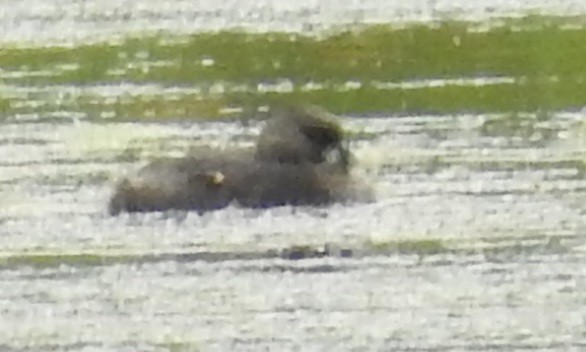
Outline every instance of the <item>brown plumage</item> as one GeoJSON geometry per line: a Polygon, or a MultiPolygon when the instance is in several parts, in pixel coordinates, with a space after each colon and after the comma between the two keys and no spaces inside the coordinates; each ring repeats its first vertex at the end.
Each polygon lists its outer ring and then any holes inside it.
{"type": "Polygon", "coordinates": [[[109,213],[162,211],[173,209],[203,212],[222,208],[234,203],[244,207],[261,208],[285,205],[322,205],[338,200],[340,192],[348,183],[349,152],[345,146],[341,127],[326,113],[315,108],[285,108],[273,110],[277,111],[261,131],[254,154],[243,151],[235,154],[216,153],[178,158],[159,159],[141,169],[135,177],[125,179],[117,186],[109,205],[109,213]],[[333,162],[328,160],[328,153],[338,153],[333,162]]]}

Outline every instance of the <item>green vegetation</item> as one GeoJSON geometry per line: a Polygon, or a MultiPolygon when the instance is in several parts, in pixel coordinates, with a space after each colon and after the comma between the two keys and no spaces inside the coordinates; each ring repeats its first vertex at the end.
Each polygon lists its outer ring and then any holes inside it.
{"type": "Polygon", "coordinates": [[[62,265],[73,266],[92,266],[109,265],[124,262],[130,262],[135,258],[120,256],[112,256],[92,254],[77,253],[67,254],[36,253],[31,255],[26,254],[11,256],[0,258],[0,267],[7,267],[28,266],[40,268],[54,267],[62,265]]]}
{"type": "Polygon", "coordinates": [[[431,256],[452,254],[457,255],[515,256],[521,254],[550,252],[555,253],[566,251],[564,241],[574,239],[575,235],[561,236],[552,236],[528,233],[524,235],[483,237],[479,238],[458,238],[448,236],[440,238],[407,238],[384,240],[368,240],[363,243],[353,245],[330,243],[323,245],[309,245],[303,244],[280,248],[270,248],[254,250],[234,248],[228,251],[194,252],[152,252],[148,251],[126,252],[122,250],[107,248],[91,250],[72,250],[66,253],[58,251],[26,251],[0,255],[0,269],[17,267],[52,268],[63,266],[80,267],[91,267],[124,264],[146,264],[171,261],[178,262],[219,262],[237,260],[282,259],[291,261],[323,257],[354,258],[369,256],[380,256],[413,255],[423,258],[431,256]]]}
{"type": "Polygon", "coordinates": [[[47,88],[49,92],[32,97],[46,104],[19,104],[25,97],[8,97],[0,91],[0,112],[4,115],[58,111],[78,111],[91,118],[102,118],[104,114],[117,119],[168,119],[218,116],[227,114],[225,108],[253,108],[275,99],[309,102],[321,105],[337,113],[419,113],[550,111],[586,105],[586,45],[586,29],[579,18],[566,19],[543,17],[530,17],[525,19],[505,21],[503,25],[482,29],[480,24],[449,21],[432,25],[413,25],[402,28],[380,25],[342,31],[321,37],[282,33],[213,32],[181,36],[165,35],[131,38],[115,43],[106,42],[69,47],[0,48],[0,76],[10,86],[47,88]],[[155,92],[101,95],[91,92],[91,87],[104,86],[104,91],[119,84],[156,85],[155,92]],[[471,84],[470,79],[481,77],[505,77],[510,80],[471,84]],[[445,80],[461,79],[465,81],[439,84],[408,84],[422,80],[445,80]],[[54,99],[62,86],[79,88],[70,96],[54,99]],[[273,85],[267,89],[258,89],[261,84],[273,85]]]}
{"type": "Polygon", "coordinates": [[[182,341],[180,342],[173,342],[162,344],[160,344],[156,347],[160,347],[163,350],[171,352],[196,352],[201,350],[198,343],[196,342],[189,341],[189,342],[182,341]]]}

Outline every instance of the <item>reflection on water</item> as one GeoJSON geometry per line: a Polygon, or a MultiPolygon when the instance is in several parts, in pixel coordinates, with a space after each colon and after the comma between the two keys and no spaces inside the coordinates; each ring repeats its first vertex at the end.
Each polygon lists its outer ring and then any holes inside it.
{"type": "Polygon", "coordinates": [[[0,242],[3,268],[0,273],[1,335],[4,350],[118,350],[122,349],[203,350],[313,349],[410,350],[442,349],[453,350],[575,349],[583,343],[583,317],[579,312],[586,297],[579,288],[584,260],[583,214],[586,184],[582,179],[584,147],[574,133],[581,113],[560,113],[534,131],[550,131],[545,138],[488,136],[481,127],[499,116],[346,117],[342,122],[350,132],[358,164],[356,172],[377,190],[376,203],[337,205],[326,208],[284,208],[254,210],[232,207],[203,215],[179,213],[107,216],[105,207],[115,180],[155,155],[179,155],[196,144],[249,147],[259,128],[259,122],[147,123],[5,123],[0,133],[1,177],[0,242]]]}
{"type": "Polygon", "coordinates": [[[580,0],[486,0],[473,2],[461,0],[413,0],[409,1],[391,0],[365,0],[340,3],[334,0],[302,0],[293,2],[285,0],[274,1],[264,0],[247,1],[229,0],[208,0],[192,1],[170,0],[160,1],[154,0],[130,1],[60,0],[48,2],[37,0],[0,2],[0,42],[28,42],[40,44],[55,42],[77,43],[81,41],[112,39],[122,36],[148,32],[191,33],[204,30],[241,29],[257,31],[317,31],[359,23],[388,23],[425,22],[443,20],[447,18],[478,21],[504,17],[518,17],[529,14],[546,14],[556,16],[578,16],[586,13],[586,3],[580,0]]]}
{"type": "MultiPolygon", "coordinates": [[[[169,100],[199,95],[199,88],[163,88],[156,84],[87,86],[67,85],[27,86],[26,77],[53,75],[77,69],[74,63],[42,71],[29,66],[0,71],[0,95],[13,113],[0,119],[0,344],[1,351],[78,351],[337,350],[448,351],[581,350],[586,348],[584,271],[586,246],[584,213],[586,201],[584,111],[556,112],[547,120],[531,114],[512,116],[466,114],[451,116],[346,116],[342,122],[349,131],[357,162],[356,175],[376,190],[377,200],[367,204],[339,204],[324,208],[242,209],[234,206],[202,215],[178,212],[107,216],[106,205],[116,181],[157,155],[178,156],[197,146],[250,148],[261,122],[113,122],[114,113],[108,110],[88,121],[75,100],[81,97],[102,102],[105,107],[124,95],[159,96],[169,100]]],[[[128,1],[60,0],[0,1],[0,41],[46,45],[56,42],[77,43],[156,31],[180,33],[231,28],[258,30],[313,31],[354,23],[426,21],[448,18],[481,20],[525,14],[578,15],[586,13],[586,3],[580,0],[482,1],[339,1],[128,1]]],[[[379,89],[405,89],[447,84],[458,85],[509,84],[513,78],[427,79],[397,83],[379,82],[379,89]]],[[[271,92],[288,88],[286,83],[257,87],[271,92]]],[[[312,82],[302,89],[319,90],[321,82],[312,82]]],[[[357,82],[347,82],[340,89],[356,89],[357,82]]],[[[221,83],[213,89],[231,89],[221,83]]]]}

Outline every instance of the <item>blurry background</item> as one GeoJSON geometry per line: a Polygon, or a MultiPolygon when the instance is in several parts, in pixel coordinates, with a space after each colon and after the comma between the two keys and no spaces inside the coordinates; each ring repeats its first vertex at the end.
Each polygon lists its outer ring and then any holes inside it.
{"type": "Polygon", "coordinates": [[[586,346],[584,271],[586,260],[584,107],[586,103],[586,2],[577,0],[537,1],[249,1],[71,1],[8,0],[0,2],[0,346],[3,351],[391,350],[396,351],[580,350],[586,346]],[[317,104],[340,115],[357,159],[356,177],[376,190],[377,202],[365,204],[340,204],[325,208],[278,208],[262,211],[232,207],[205,215],[172,213],[109,217],[105,208],[115,182],[156,156],[181,156],[197,146],[250,147],[261,125],[265,106],[275,100],[317,104]]]}

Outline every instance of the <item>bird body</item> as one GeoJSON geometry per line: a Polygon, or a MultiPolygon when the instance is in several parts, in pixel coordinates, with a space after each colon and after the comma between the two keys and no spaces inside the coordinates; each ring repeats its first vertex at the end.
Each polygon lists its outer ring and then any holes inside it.
{"type": "Polygon", "coordinates": [[[342,128],[330,118],[326,118],[313,110],[296,108],[291,108],[284,110],[279,110],[277,116],[269,120],[259,135],[255,153],[240,151],[232,153],[213,152],[179,158],[168,158],[156,160],[139,170],[135,176],[123,180],[116,188],[109,205],[109,212],[114,215],[123,212],[144,212],[172,210],[191,210],[201,213],[226,207],[231,204],[253,208],[264,208],[286,205],[322,205],[341,200],[349,182],[348,167],[349,153],[344,145],[342,128]],[[337,161],[329,162],[325,154],[335,150],[339,155],[337,161]]]}

